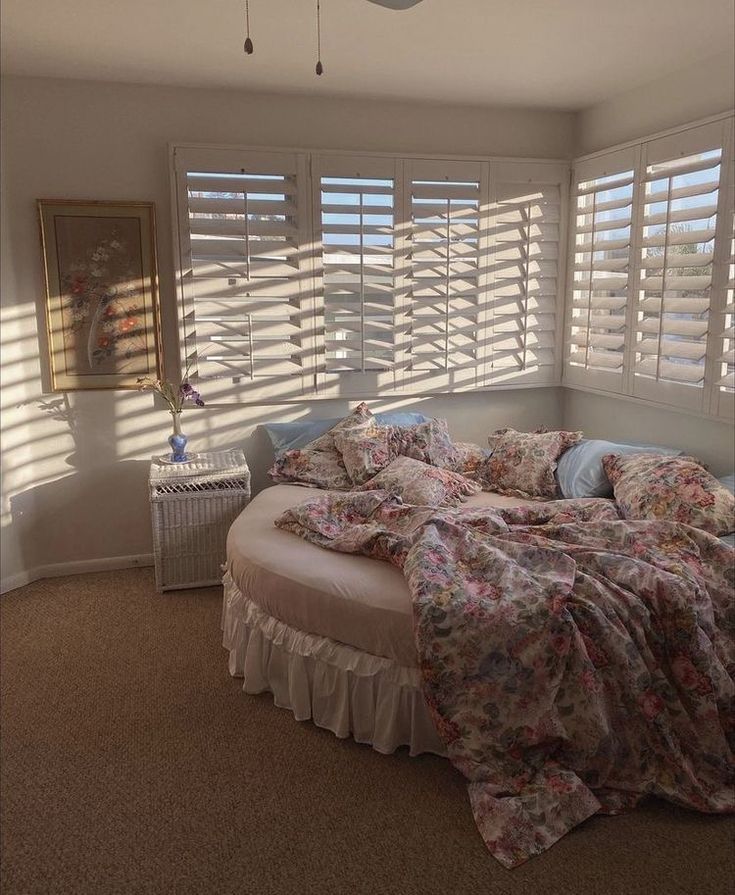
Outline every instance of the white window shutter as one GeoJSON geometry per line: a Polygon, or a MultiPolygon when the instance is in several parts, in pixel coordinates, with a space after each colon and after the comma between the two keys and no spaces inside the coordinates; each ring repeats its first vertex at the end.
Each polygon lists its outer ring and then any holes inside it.
{"type": "Polygon", "coordinates": [[[313,337],[312,260],[304,249],[309,245],[309,201],[305,155],[295,153],[175,149],[175,170],[179,223],[179,284],[182,303],[182,353],[207,402],[279,400],[303,396],[313,391],[313,337]]]}
{"type": "Polygon", "coordinates": [[[411,159],[404,162],[405,201],[404,212],[406,241],[403,262],[405,277],[405,314],[404,389],[413,391],[454,390],[476,387],[482,383],[489,342],[489,309],[491,300],[488,271],[488,197],[489,167],[487,162],[411,159]]]}
{"type": "Polygon", "coordinates": [[[633,147],[579,162],[573,168],[566,334],[565,383],[620,392],[624,385],[626,342],[629,332],[628,319],[634,280],[632,271],[634,186],[639,150],[633,147]]]}
{"type": "Polygon", "coordinates": [[[492,177],[489,219],[491,242],[489,265],[492,293],[492,337],[486,375],[488,384],[552,384],[560,380],[561,358],[560,350],[565,262],[563,249],[565,238],[569,172],[569,166],[534,162],[500,162],[492,165],[492,177]]]}
{"type": "Polygon", "coordinates": [[[399,177],[400,163],[392,158],[321,155],[312,158],[312,180],[314,213],[316,306],[315,331],[317,342],[317,389],[321,395],[373,395],[400,387],[402,331],[405,325],[401,313],[401,276],[397,263],[400,253],[400,238],[397,222],[400,206],[399,177]]]}
{"type": "Polygon", "coordinates": [[[723,219],[723,233],[716,250],[712,311],[713,322],[712,373],[712,411],[715,415],[731,420],[735,418],[735,122],[732,122],[723,160],[723,192],[726,198],[723,219]]]}
{"type": "Polygon", "coordinates": [[[635,396],[698,411],[706,410],[705,372],[710,330],[715,238],[721,227],[720,194],[725,128],[722,121],[644,144],[640,174],[639,248],[639,285],[636,298],[631,365],[631,392],[635,396]]]}

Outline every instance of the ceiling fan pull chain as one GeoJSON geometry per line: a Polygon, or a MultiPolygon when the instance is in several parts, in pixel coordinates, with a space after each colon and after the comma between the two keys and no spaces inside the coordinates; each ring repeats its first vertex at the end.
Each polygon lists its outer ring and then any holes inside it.
{"type": "Polygon", "coordinates": [[[246,38],[244,44],[244,52],[249,55],[253,54],[254,50],[253,42],[250,37],[249,10],[249,0],[245,0],[246,29],[246,38]]]}
{"type": "Polygon", "coordinates": [[[317,75],[322,76],[324,69],[321,60],[321,23],[320,0],[317,0],[317,55],[318,57],[315,70],[317,75]]]}

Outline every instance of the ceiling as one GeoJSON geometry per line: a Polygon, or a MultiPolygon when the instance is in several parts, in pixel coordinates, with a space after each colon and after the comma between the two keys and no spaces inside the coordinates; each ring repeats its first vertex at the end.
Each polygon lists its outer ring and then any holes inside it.
{"type": "Polygon", "coordinates": [[[576,110],[724,52],[733,52],[734,0],[709,0],[698,4],[689,0],[427,0],[408,10],[395,12],[361,0],[322,0],[322,58],[326,72],[320,79],[313,73],[316,60],[315,0],[250,0],[251,35],[256,49],[250,58],[243,54],[244,0],[2,0],[2,40],[3,71],[13,74],[277,92],[372,97],[468,104],[576,110]]]}

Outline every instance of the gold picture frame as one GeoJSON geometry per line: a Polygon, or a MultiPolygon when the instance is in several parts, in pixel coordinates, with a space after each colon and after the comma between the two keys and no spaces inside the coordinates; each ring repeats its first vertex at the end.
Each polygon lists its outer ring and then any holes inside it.
{"type": "Polygon", "coordinates": [[[45,287],[49,362],[53,391],[97,389],[135,389],[139,377],[159,378],[161,369],[161,336],[158,285],[154,202],[40,199],[38,203],[45,287]]]}

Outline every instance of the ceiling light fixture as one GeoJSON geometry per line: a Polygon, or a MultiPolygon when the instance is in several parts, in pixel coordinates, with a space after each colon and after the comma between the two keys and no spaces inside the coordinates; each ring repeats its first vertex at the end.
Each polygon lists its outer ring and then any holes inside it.
{"type": "Polygon", "coordinates": [[[368,1],[393,10],[402,10],[410,8],[423,1],[421,0],[370,0],[368,1]]]}
{"type": "Polygon", "coordinates": [[[323,66],[321,60],[321,21],[320,0],[317,0],[317,61],[315,69],[317,76],[321,76],[323,73],[323,66]]]}
{"type": "MultiPolygon", "coordinates": [[[[321,11],[320,0],[316,0],[317,36],[317,62],[315,68],[316,76],[322,76],[324,69],[321,59],[321,11]]],[[[411,8],[423,0],[367,0],[388,9],[397,10],[403,10],[411,8]]],[[[245,0],[245,27],[246,37],[244,43],[244,52],[248,55],[252,55],[254,51],[254,46],[250,34],[249,5],[249,0],[245,0]]]]}
{"type": "Polygon", "coordinates": [[[246,38],[244,44],[244,52],[249,55],[253,54],[254,50],[253,43],[250,37],[249,7],[249,0],[245,0],[246,28],[246,38]]]}

